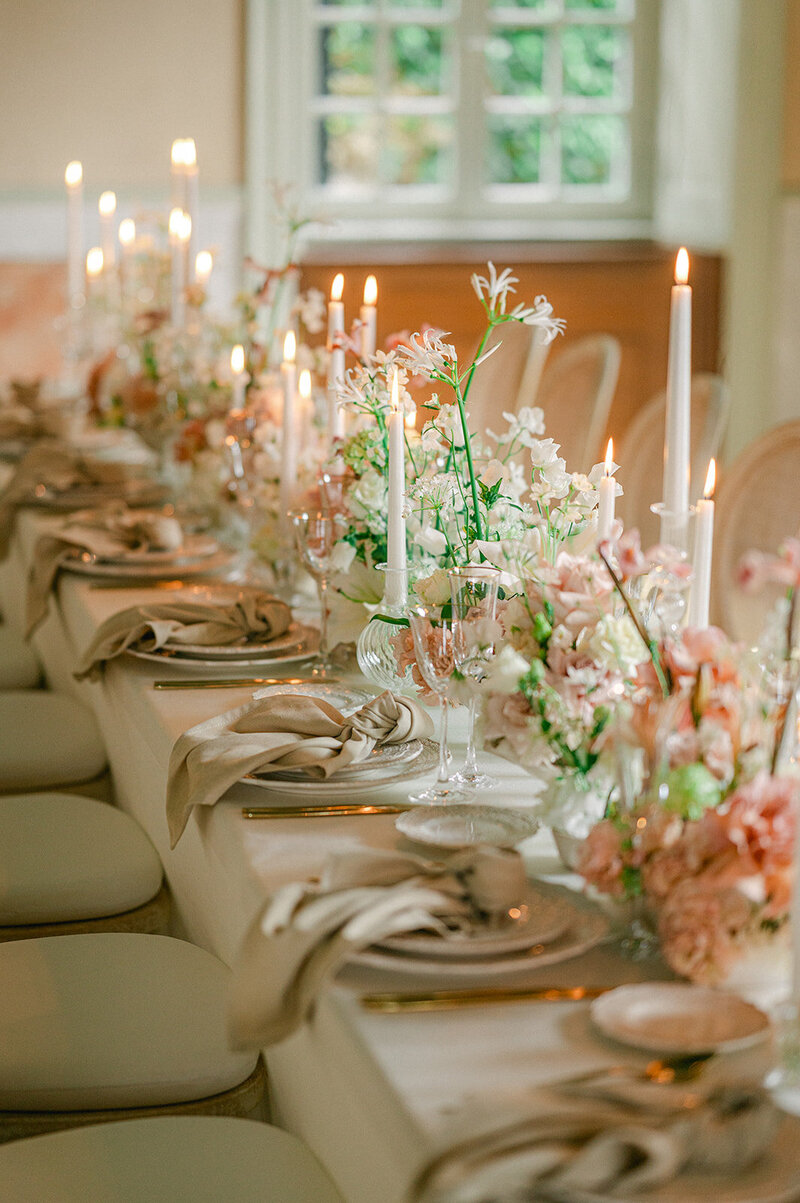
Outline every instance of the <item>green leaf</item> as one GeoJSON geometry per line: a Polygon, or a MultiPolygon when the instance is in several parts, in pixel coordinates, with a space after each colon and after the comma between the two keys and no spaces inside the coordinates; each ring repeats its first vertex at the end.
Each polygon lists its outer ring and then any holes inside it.
{"type": "Polygon", "coordinates": [[[407,618],[395,617],[379,613],[371,615],[370,622],[378,621],[397,626],[408,628],[409,626],[409,622],[407,618]]]}

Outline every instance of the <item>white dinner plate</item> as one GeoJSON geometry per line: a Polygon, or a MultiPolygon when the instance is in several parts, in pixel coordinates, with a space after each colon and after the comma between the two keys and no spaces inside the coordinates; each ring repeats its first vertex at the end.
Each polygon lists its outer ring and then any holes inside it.
{"type": "Polygon", "coordinates": [[[593,1001],[591,1012],[592,1021],[605,1034],[622,1043],[647,1051],[675,1055],[687,1055],[744,1049],[766,1039],[770,1031],[770,1021],[762,1011],[733,994],[687,983],[643,983],[619,987],[593,1001]]]}
{"type": "Polygon", "coordinates": [[[92,557],[87,561],[77,558],[66,558],[61,565],[65,570],[82,575],[123,580],[128,578],[153,580],[168,579],[174,576],[184,577],[219,572],[229,567],[234,559],[234,553],[220,547],[214,554],[177,562],[160,561],[155,563],[133,562],[122,562],[114,563],[96,560],[92,557]]]}
{"type": "Polygon", "coordinates": [[[191,561],[208,558],[220,551],[220,543],[210,535],[186,535],[181,545],[174,549],[154,548],[131,548],[99,557],[93,557],[93,563],[121,565],[135,564],[141,566],[166,563],[176,566],[191,561]]]}
{"type": "MultiPolygon", "coordinates": [[[[374,774],[376,771],[401,765],[408,765],[422,753],[423,747],[422,739],[413,739],[402,743],[381,745],[374,748],[368,757],[361,761],[347,766],[337,771],[335,777],[336,781],[356,779],[365,773],[374,774]]],[[[318,777],[314,776],[309,767],[307,766],[271,774],[273,780],[287,782],[300,782],[319,781],[318,777]]]]}
{"type": "Polygon", "coordinates": [[[132,507],[144,507],[159,504],[167,498],[169,490],[156,482],[136,480],[102,484],[81,486],[61,491],[52,490],[45,488],[39,495],[33,494],[22,499],[20,504],[60,512],[89,508],[110,500],[123,500],[132,507]]]}
{"type": "Polygon", "coordinates": [[[574,919],[574,910],[560,898],[544,895],[531,886],[526,896],[501,924],[494,926],[485,925],[462,932],[456,931],[447,937],[429,932],[405,933],[387,938],[376,943],[375,948],[386,949],[411,957],[425,956],[443,960],[470,960],[495,957],[528,949],[537,944],[549,944],[564,934],[574,919]]]}
{"type": "Polygon", "coordinates": [[[398,816],[395,826],[407,838],[429,846],[454,849],[481,844],[510,848],[538,831],[539,821],[531,814],[498,807],[465,804],[421,806],[398,816]]]}
{"type": "MultiPolygon", "coordinates": [[[[343,774],[324,779],[298,781],[248,775],[242,779],[243,783],[298,796],[315,798],[321,802],[372,794],[385,787],[411,781],[431,771],[438,762],[438,743],[431,740],[421,740],[422,747],[420,752],[410,763],[404,762],[372,768],[365,764],[363,771],[356,777],[343,774]]],[[[292,688],[282,692],[295,692],[292,688]]]]}
{"type": "Polygon", "coordinates": [[[389,973],[443,979],[452,977],[474,979],[479,982],[491,976],[511,976],[528,973],[537,968],[554,964],[583,954],[605,938],[609,930],[609,920],[600,912],[575,907],[569,925],[562,935],[547,944],[536,944],[524,950],[492,958],[449,960],[444,964],[442,959],[422,956],[414,957],[374,947],[354,954],[349,963],[389,973]]]}
{"type": "Polygon", "coordinates": [[[164,646],[165,650],[181,658],[210,660],[223,662],[243,660],[250,660],[254,657],[266,659],[274,655],[288,654],[317,643],[318,635],[316,629],[297,622],[292,622],[286,632],[281,635],[269,640],[230,645],[213,645],[189,644],[176,641],[168,641],[164,646]]]}
{"type": "MultiPolygon", "coordinates": [[[[208,660],[178,656],[160,651],[147,652],[131,648],[126,649],[126,654],[142,660],[188,673],[196,673],[201,668],[203,676],[213,677],[217,674],[226,677],[248,675],[250,670],[255,669],[263,670],[271,675],[282,666],[286,666],[306,661],[316,654],[319,637],[310,639],[296,651],[267,657],[259,656],[234,661],[208,660]]],[[[280,686],[284,692],[295,692],[297,687],[280,686]]]]}

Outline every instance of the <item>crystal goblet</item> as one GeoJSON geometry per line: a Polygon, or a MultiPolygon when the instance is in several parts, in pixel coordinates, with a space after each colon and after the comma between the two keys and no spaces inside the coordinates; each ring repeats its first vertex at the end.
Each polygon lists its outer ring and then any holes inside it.
{"type": "Polygon", "coordinates": [[[409,624],[413,637],[416,662],[423,679],[431,691],[438,697],[441,708],[438,773],[433,785],[420,793],[409,795],[409,800],[416,803],[441,804],[467,801],[472,795],[472,790],[451,778],[448,772],[450,757],[448,746],[448,713],[449,703],[446,695],[453,671],[453,652],[452,621],[441,616],[441,607],[429,607],[419,606],[409,612],[409,624]]]}
{"type": "Polygon", "coordinates": [[[474,732],[477,703],[476,685],[485,677],[488,664],[494,656],[495,632],[493,628],[495,620],[500,576],[499,569],[487,566],[471,565],[452,569],[449,574],[451,591],[454,663],[459,672],[474,683],[469,705],[467,745],[465,763],[454,779],[474,788],[483,790],[496,787],[497,779],[479,770],[475,746],[474,732]]]}

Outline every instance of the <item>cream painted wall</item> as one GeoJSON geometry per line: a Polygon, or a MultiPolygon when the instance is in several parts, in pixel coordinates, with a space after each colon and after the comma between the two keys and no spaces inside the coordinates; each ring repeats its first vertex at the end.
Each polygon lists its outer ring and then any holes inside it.
{"type": "Polygon", "coordinates": [[[88,189],[112,188],[126,194],[165,188],[171,142],[176,136],[195,136],[204,188],[228,188],[242,181],[243,31],[243,0],[0,0],[0,193],[39,195],[60,190],[67,159],[82,159],[88,189]]]}

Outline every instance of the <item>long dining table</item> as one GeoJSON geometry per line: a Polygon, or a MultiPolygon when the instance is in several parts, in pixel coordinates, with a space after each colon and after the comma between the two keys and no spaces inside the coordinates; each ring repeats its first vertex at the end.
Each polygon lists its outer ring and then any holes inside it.
{"type": "MultiPolygon", "coordinates": [[[[649,1056],[606,1040],[593,1028],[588,1001],[522,1001],[424,1013],[385,1014],[366,1010],[360,1002],[364,992],[453,985],[445,979],[388,979],[372,968],[350,967],[321,995],[311,1020],[285,1042],[265,1050],[274,1120],[304,1138],[330,1170],[348,1203],[401,1203],[418,1168],[450,1134],[518,1107],[532,1107],[536,1087],[576,1072],[614,1065],[644,1066],[649,1056]]],[[[393,815],[247,820],[241,806],[275,799],[276,795],[238,784],[214,807],[193,815],[177,847],[170,851],[165,814],[165,789],[170,749],[184,729],[249,700],[251,688],[155,690],[153,680],[183,677],[179,670],[123,656],[108,665],[100,682],[75,682],[73,666],[103,620],[123,607],[165,595],[156,587],[99,587],[88,577],[62,571],[48,617],[33,638],[51,687],[73,694],[93,708],[106,743],[117,803],[139,821],[160,853],[174,902],[176,931],[233,964],[244,932],[272,889],[319,873],[328,854],[356,846],[413,848],[396,832],[393,815]]],[[[635,961],[624,956],[617,941],[606,940],[587,953],[548,967],[531,967],[509,981],[492,976],[487,985],[611,987],[625,982],[670,976],[660,960],[635,961]]],[[[6,621],[22,627],[25,582],[37,537],[59,519],[32,509],[19,510],[9,558],[0,567],[0,604],[6,621]]],[[[531,779],[519,768],[484,752],[482,759],[501,783],[483,802],[519,807],[532,804],[531,779]]],[[[548,832],[540,831],[521,846],[530,875],[576,888],[579,884],[560,865],[548,832]]],[[[727,1063],[752,1070],[766,1054],[763,1049],[726,1055],[727,1063]]],[[[408,786],[381,790],[380,801],[403,801],[408,786]]],[[[457,738],[454,754],[464,753],[457,738]]]]}

